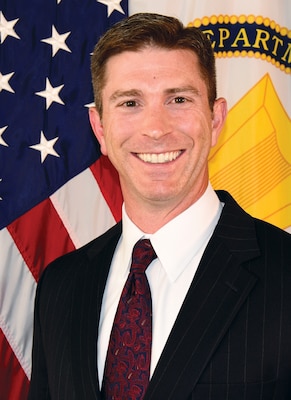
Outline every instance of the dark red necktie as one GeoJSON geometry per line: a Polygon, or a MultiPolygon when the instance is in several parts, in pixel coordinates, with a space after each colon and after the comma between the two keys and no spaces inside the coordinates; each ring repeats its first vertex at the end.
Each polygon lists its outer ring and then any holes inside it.
{"type": "Polygon", "coordinates": [[[145,271],[148,266],[156,256],[149,239],[144,239],[137,242],[133,250],[130,272],[122,292],[112,328],[105,366],[102,390],[104,400],[139,400],[143,399],[149,382],[152,334],[152,313],[151,294],[145,271]]]}

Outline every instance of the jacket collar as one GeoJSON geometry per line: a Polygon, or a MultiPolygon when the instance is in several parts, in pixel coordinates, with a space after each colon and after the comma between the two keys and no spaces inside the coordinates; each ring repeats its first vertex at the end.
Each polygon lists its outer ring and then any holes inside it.
{"type": "Polygon", "coordinates": [[[99,388],[96,357],[97,355],[97,346],[98,328],[102,299],[107,277],[114,252],[121,234],[121,223],[119,223],[103,235],[87,245],[81,250],[84,254],[82,268],[78,269],[78,276],[73,277],[75,284],[75,292],[73,293],[71,346],[73,382],[75,389],[77,399],[96,400],[101,399],[99,388]]]}
{"type": "MultiPolygon", "coordinates": [[[[258,256],[259,252],[253,219],[240,208],[227,192],[217,192],[221,201],[225,203],[220,219],[205,251],[198,269],[154,373],[144,400],[157,399],[183,399],[189,397],[207,364],[239,310],[256,283],[257,277],[242,264],[258,256]]],[[[113,254],[121,234],[121,222],[105,234],[85,247],[84,269],[80,270],[80,276],[76,278],[72,323],[72,333],[71,338],[73,375],[77,394],[76,398],[86,398],[87,400],[100,399],[96,357],[97,351],[98,324],[103,294],[113,254]]]]}
{"type": "Polygon", "coordinates": [[[203,256],[198,269],[154,373],[144,400],[163,398],[168,399],[185,399],[189,397],[206,366],[231,324],[242,305],[246,300],[257,281],[257,277],[246,268],[247,262],[260,254],[257,242],[254,221],[235,202],[230,195],[225,192],[218,192],[219,197],[225,204],[221,217],[203,256]]]}

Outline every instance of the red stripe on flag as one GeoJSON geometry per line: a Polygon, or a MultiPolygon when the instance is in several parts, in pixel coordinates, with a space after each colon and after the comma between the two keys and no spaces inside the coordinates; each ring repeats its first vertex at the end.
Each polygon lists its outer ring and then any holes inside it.
{"type": "Polygon", "coordinates": [[[1,350],[0,355],[0,398],[7,400],[26,399],[28,394],[29,385],[29,381],[17,359],[14,354],[1,329],[0,330],[0,346],[1,350]]]}
{"type": "Polygon", "coordinates": [[[7,227],[25,262],[30,269],[37,282],[43,270],[51,261],[64,254],[75,249],[74,245],[58,214],[48,198],[16,220],[7,227]]]}
{"type": "Polygon", "coordinates": [[[120,221],[121,217],[121,208],[123,199],[120,187],[118,173],[109,160],[108,157],[101,156],[90,168],[99,186],[103,196],[110,209],[113,216],[116,221],[120,221]]]}

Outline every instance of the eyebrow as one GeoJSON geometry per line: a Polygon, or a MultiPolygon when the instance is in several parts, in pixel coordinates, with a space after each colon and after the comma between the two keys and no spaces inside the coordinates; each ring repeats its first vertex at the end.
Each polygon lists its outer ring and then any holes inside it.
{"type": "Polygon", "coordinates": [[[120,98],[125,97],[135,97],[143,95],[141,94],[143,93],[139,90],[135,89],[131,89],[129,90],[118,90],[113,93],[110,97],[110,100],[113,101],[114,101],[120,98]]]}
{"type": "MultiPolygon", "coordinates": [[[[142,91],[137,89],[130,89],[128,90],[118,90],[113,93],[110,97],[110,101],[115,101],[119,99],[119,98],[128,97],[137,97],[142,96],[142,91]]],[[[165,90],[165,94],[169,95],[170,94],[177,94],[187,92],[189,92],[197,96],[201,95],[200,94],[199,90],[196,88],[192,86],[183,86],[179,87],[169,88],[165,90]]]]}
{"type": "Polygon", "coordinates": [[[177,94],[187,92],[189,92],[195,95],[200,95],[200,93],[198,89],[192,86],[181,86],[183,87],[171,88],[165,90],[166,94],[177,94]]]}

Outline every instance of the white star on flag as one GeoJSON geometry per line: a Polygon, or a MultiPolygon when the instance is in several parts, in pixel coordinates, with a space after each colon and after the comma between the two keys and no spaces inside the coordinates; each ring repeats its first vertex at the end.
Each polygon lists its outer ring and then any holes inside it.
{"type": "Polygon", "coordinates": [[[46,100],[46,109],[48,109],[53,102],[56,102],[60,104],[64,105],[64,103],[59,96],[59,93],[61,89],[62,89],[64,85],[61,85],[56,87],[52,87],[48,78],[46,78],[46,88],[44,91],[36,92],[35,94],[39,96],[44,97],[46,100]]]}
{"type": "Polygon", "coordinates": [[[95,103],[93,102],[91,103],[85,104],[86,109],[87,108],[90,108],[95,107],[95,103]]]}
{"type": "Polygon", "coordinates": [[[0,93],[3,90],[5,90],[12,93],[15,93],[13,89],[11,87],[9,83],[8,83],[10,79],[14,74],[14,72],[4,75],[0,72],[0,93]]]}
{"type": "Polygon", "coordinates": [[[121,1],[122,0],[97,0],[97,2],[101,3],[107,6],[107,16],[109,17],[114,10],[116,10],[121,13],[124,14],[126,14],[125,13],[120,5],[121,1]]]}
{"type": "Polygon", "coordinates": [[[41,163],[43,163],[48,155],[51,155],[56,157],[60,157],[58,153],[55,151],[53,147],[56,142],[58,139],[58,137],[55,138],[50,140],[47,140],[42,131],[41,132],[40,141],[41,142],[35,145],[29,146],[31,148],[40,151],[41,155],[41,163]]]}
{"type": "Polygon", "coordinates": [[[13,20],[7,21],[2,12],[1,10],[0,12],[0,31],[1,43],[3,43],[7,36],[11,36],[15,38],[20,39],[20,38],[16,33],[14,29],[13,29],[15,24],[16,24],[19,19],[19,18],[13,20]]]}
{"type": "Polygon", "coordinates": [[[52,27],[52,36],[49,38],[41,40],[43,42],[50,44],[52,47],[52,56],[54,57],[57,52],[61,49],[68,52],[72,52],[71,51],[66,44],[65,41],[70,34],[72,32],[68,32],[63,34],[59,34],[56,29],[54,25],[52,27]]]}
{"type": "Polygon", "coordinates": [[[0,145],[7,146],[8,148],[8,145],[4,140],[2,137],[2,136],[4,132],[8,126],[3,126],[5,127],[0,128],[0,145]]]}

